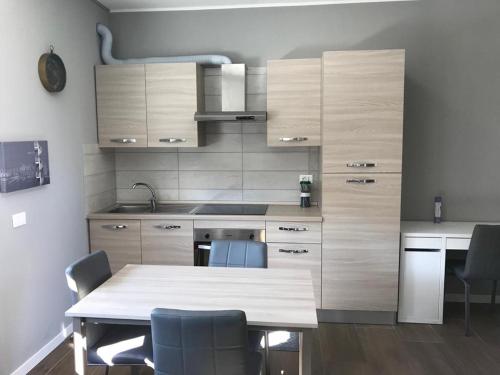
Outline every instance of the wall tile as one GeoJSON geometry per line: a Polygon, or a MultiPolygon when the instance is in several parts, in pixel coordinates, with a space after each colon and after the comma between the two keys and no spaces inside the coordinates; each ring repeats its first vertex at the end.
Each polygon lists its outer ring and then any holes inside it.
{"type": "Polygon", "coordinates": [[[93,213],[112,206],[116,203],[116,190],[115,189],[104,192],[98,194],[86,197],[86,210],[85,214],[93,213]]]}
{"type": "Polygon", "coordinates": [[[235,121],[214,121],[212,122],[208,122],[204,123],[206,134],[242,134],[242,126],[241,122],[235,121]]]}
{"type": "Polygon", "coordinates": [[[107,153],[100,153],[98,154],[88,154],[84,155],[84,174],[85,176],[114,171],[115,167],[115,155],[107,153]]]}
{"type": "Polygon", "coordinates": [[[266,134],[267,132],[267,123],[265,122],[242,122],[242,133],[245,134],[261,133],[266,134]]]}
{"type": "Polygon", "coordinates": [[[208,112],[214,112],[221,111],[222,107],[221,95],[206,95],[205,98],[205,110],[208,112]]]}
{"type": "MultiPolygon", "coordinates": [[[[142,203],[147,203],[151,197],[149,190],[142,188],[133,190],[129,189],[117,189],[117,201],[123,203],[127,202],[142,203]]],[[[176,189],[157,189],[156,192],[159,201],[170,201],[179,199],[179,191],[176,189]]]]}
{"type": "Polygon", "coordinates": [[[293,171],[291,170],[299,171],[308,169],[308,152],[281,152],[279,153],[247,153],[243,154],[243,170],[247,171],[256,170],[281,171],[293,171]]]}
{"type": "Polygon", "coordinates": [[[264,94],[257,94],[253,95],[246,95],[246,109],[252,111],[252,110],[259,111],[266,111],[267,105],[267,96],[264,94]]]}
{"type": "Polygon", "coordinates": [[[242,148],[242,138],[241,134],[206,134],[206,145],[202,147],[194,148],[180,148],[179,151],[180,153],[189,152],[193,153],[194,152],[241,152],[242,148]]]}
{"type": "Polygon", "coordinates": [[[242,189],[242,175],[241,171],[222,171],[214,172],[192,171],[179,171],[179,187],[181,190],[186,189],[242,189]]]}
{"type": "Polygon", "coordinates": [[[264,96],[267,92],[267,76],[264,74],[257,74],[251,75],[247,74],[246,79],[246,93],[249,94],[264,94],[264,96]]]}
{"type": "Polygon", "coordinates": [[[242,160],[242,153],[203,153],[179,153],[179,169],[182,170],[216,171],[230,170],[235,171],[241,170],[242,160]]]}
{"type": "Polygon", "coordinates": [[[208,75],[210,76],[205,75],[204,80],[204,94],[207,95],[221,95],[221,76],[219,75],[208,75]]]}
{"type": "Polygon", "coordinates": [[[195,201],[242,201],[242,190],[193,190],[185,189],[180,191],[180,200],[195,201]]]}
{"type": "Polygon", "coordinates": [[[278,190],[282,189],[297,190],[299,189],[299,176],[302,174],[307,174],[307,171],[291,171],[287,172],[275,171],[243,171],[243,189],[250,189],[278,190]]]}
{"type": "Polygon", "coordinates": [[[85,184],[85,195],[90,196],[105,192],[110,190],[114,190],[116,188],[115,183],[115,173],[111,172],[102,173],[93,175],[85,176],[84,182],[85,184]]]}
{"type": "Polygon", "coordinates": [[[251,202],[281,202],[285,203],[292,202],[300,203],[299,190],[243,190],[243,200],[251,202]]]}
{"type": "Polygon", "coordinates": [[[135,170],[139,171],[144,170],[178,170],[178,160],[177,153],[116,153],[116,170],[121,171],[127,170],[131,171],[135,170]]]}
{"type": "Polygon", "coordinates": [[[179,181],[178,171],[116,171],[116,184],[117,188],[129,189],[136,182],[144,182],[150,184],[155,189],[177,189],[179,181]]]}

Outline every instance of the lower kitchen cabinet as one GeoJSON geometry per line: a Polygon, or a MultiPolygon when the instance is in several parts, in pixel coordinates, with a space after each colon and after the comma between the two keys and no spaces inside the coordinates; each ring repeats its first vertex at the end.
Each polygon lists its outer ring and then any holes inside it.
{"type": "Polygon", "coordinates": [[[275,268],[298,269],[309,269],[311,272],[316,303],[317,308],[321,308],[321,244],[308,244],[286,243],[268,243],[268,268],[275,268]]]}
{"type": "Polygon", "coordinates": [[[143,264],[155,264],[174,265],[193,266],[194,262],[193,239],[193,220],[143,220],[141,226],[142,250],[142,260],[143,264]]]}
{"type": "Polygon", "coordinates": [[[140,228],[141,224],[139,220],[91,220],[89,224],[90,230],[90,248],[91,252],[102,250],[106,252],[110,263],[111,271],[115,273],[128,264],[141,264],[141,232],[140,228]]]}

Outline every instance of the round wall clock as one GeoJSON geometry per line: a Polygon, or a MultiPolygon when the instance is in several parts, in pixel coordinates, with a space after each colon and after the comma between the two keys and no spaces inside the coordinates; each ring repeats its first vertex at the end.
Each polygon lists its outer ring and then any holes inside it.
{"type": "Polygon", "coordinates": [[[50,52],[42,55],[41,56],[38,63],[38,71],[41,82],[45,89],[50,92],[59,92],[63,90],[65,86],[66,82],[66,70],[64,64],[62,60],[58,55],[53,52],[54,49],[52,45],[50,48],[50,52]]]}

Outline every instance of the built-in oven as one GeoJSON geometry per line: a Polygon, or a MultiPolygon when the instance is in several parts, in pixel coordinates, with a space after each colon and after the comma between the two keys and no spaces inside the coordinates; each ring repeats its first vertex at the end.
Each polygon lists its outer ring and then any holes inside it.
{"type": "Polygon", "coordinates": [[[196,228],[194,231],[194,266],[207,266],[211,247],[211,242],[214,240],[248,240],[265,242],[265,229],[253,229],[211,228],[210,229],[196,228]]]}

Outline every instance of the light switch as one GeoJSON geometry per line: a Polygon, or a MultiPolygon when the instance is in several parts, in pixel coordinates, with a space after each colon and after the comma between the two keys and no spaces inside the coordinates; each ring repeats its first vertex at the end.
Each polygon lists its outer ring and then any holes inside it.
{"type": "Polygon", "coordinates": [[[26,212],[19,212],[21,213],[13,214],[12,217],[13,228],[16,228],[21,226],[26,225],[26,212]]]}

